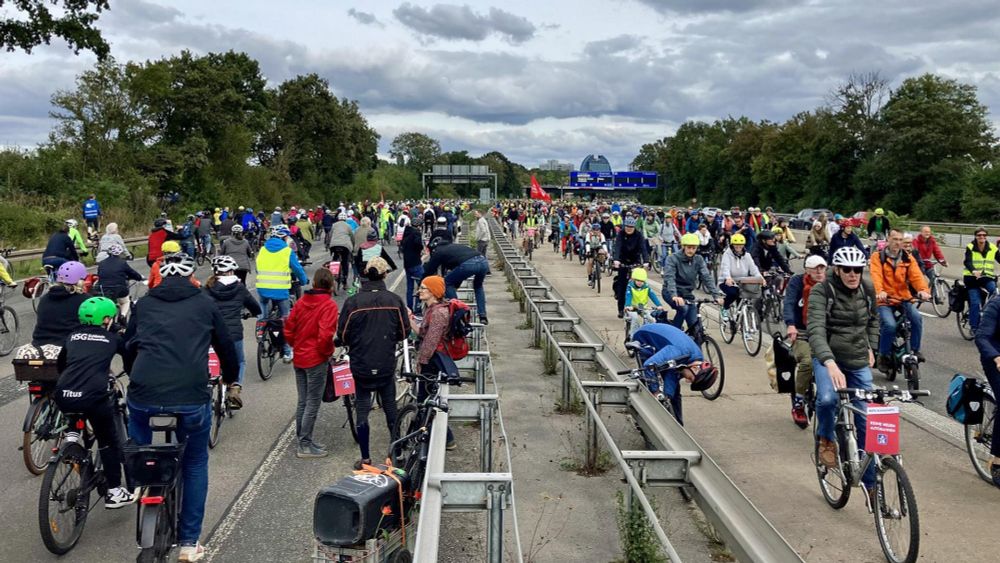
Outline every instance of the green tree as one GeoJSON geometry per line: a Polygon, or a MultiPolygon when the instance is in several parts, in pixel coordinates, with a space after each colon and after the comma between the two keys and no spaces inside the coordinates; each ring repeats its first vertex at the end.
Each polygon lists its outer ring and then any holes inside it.
{"type": "Polygon", "coordinates": [[[108,56],[110,48],[95,25],[102,11],[109,9],[109,0],[0,0],[0,9],[10,5],[15,11],[13,15],[4,9],[3,17],[0,21],[0,45],[10,52],[20,48],[29,54],[35,46],[43,44],[49,45],[53,37],[63,38],[76,55],[82,50],[92,51],[101,60],[108,56]],[[54,14],[47,4],[58,6],[59,10],[54,14]]]}
{"type": "Polygon", "coordinates": [[[391,144],[389,154],[396,162],[407,166],[419,174],[431,171],[431,165],[437,161],[441,154],[440,142],[424,134],[416,132],[405,132],[394,138],[391,144]]]}

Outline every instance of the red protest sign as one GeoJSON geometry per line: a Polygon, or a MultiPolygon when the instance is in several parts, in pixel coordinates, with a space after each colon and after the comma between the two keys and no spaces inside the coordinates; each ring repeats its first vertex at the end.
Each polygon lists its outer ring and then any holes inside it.
{"type": "Polygon", "coordinates": [[[333,365],[332,369],[333,373],[335,394],[338,397],[355,394],[355,383],[350,368],[349,362],[342,362],[333,365]]]}
{"type": "Polygon", "coordinates": [[[208,366],[210,378],[215,378],[220,376],[221,372],[220,364],[219,359],[217,355],[211,346],[208,353],[208,366]]]}
{"type": "Polygon", "coordinates": [[[895,406],[888,406],[869,402],[867,406],[867,416],[865,450],[870,453],[875,453],[883,455],[893,455],[898,454],[900,449],[899,440],[899,408],[895,406]]]}

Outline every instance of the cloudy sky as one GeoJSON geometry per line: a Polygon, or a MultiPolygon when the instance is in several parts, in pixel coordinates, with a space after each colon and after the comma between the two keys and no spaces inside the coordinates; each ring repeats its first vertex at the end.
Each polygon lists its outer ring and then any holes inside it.
{"type": "MultiPolygon", "coordinates": [[[[684,120],[742,115],[779,121],[823,103],[825,95],[852,72],[878,71],[895,85],[907,77],[931,71],[978,86],[980,100],[993,109],[991,120],[1000,121],[1000,13],[994,0],[880,0],[873,2],[842,0],[511,0],[453,4],[420,1],[274,0],[111,0],[112,8],[98,22],[119,61],[157,59],[187,49],[200,53],[241,49],[257,59],[272,86],[298,74],[314,72],[327,79],[337,95],[358,100],[365,115],[382,136],[381,153],[399,132],[419,131],[439,139],[444,150],[467,150],[475,156],[494,149],[529,167],[551,158],[576,164],[588,153],[605,153],[615,168],[625,168],[642,144],[672,133],[684,120]]],[[[94,63],[92,54],[74,55],[59,42],[31,54],[0,52],[0,145],[30,146],[45,140],[51,125],[48,100],[55,89],[72,87],[74,76],[94,63]]]]}

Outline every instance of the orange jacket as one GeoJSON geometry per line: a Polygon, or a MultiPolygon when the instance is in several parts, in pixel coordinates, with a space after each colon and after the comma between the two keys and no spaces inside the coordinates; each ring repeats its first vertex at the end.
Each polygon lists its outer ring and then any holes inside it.
{"type": "MultiPolygon", "coordinates": [[[[150,273],[148,283],[148,288],[151,289],[157,286],[161,283],[162,279],[160,272],[160,266],[163,260],[162,255],[160,258],[156,259],[150,269],[150,273]]],[[[189,279],[193,285],[197,288],[201,286],[200,282],[192,275],[189,279]]]]}
{"type": "MultiPolygon", "coordinates": [[[[874,252],[870,259],[870,267],[873,286],[877,294],[884,291],[892,303],[912,299],[911,288],[918,292],[930,292],[919,266],[919,260],[901,249],[899,258],[894,261],[888,258],[887,250],[878,252],[874,252]],[[883,255],[887,256],[883,264],[883,255]]],[[[883,301],[879,301],[880,305],[888,304],[883,301]]]]}

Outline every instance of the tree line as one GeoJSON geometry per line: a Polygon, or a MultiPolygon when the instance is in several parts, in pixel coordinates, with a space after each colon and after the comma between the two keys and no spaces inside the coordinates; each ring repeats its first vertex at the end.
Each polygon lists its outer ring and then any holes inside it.
{"type": "Polygon", "coordinates": [[[830,93],[822,107],[802,112],[782,123],[731,116],[711,123],[691,120],[682,124],[674,135],[643,145],[631,164],[638,169],[658,171],[667,190],[645,197],[674,204],[694,199],[712,206],[768,204],[783,212],[808,207],[826,207],[845,214],[878,206],[923,220],[993,222],[1000,216],[1000,149],[985,106],[978,100],[975,86],[931,74],[906,79],[895,90],[877,73],[854,75],[830,93]]]}

